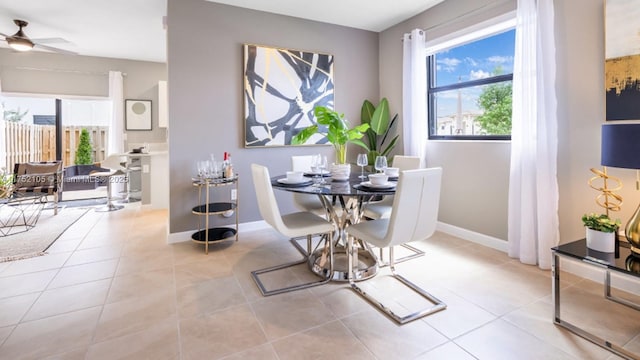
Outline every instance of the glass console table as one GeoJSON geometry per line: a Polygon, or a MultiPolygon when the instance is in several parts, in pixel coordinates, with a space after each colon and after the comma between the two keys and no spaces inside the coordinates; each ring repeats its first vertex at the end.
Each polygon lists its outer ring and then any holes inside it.
{"type": "Polygon", "coordinates": [[[561,318],[561,312],[560,303],[561,297],[560,274],[560,257],[577,260],[592,267],[599,268],[604,271],[604,297],[609,300],[626,306],[640,312],[640,304],[625,299],[612,294],[611,287],[611,274],[614,273],[632,281],[640,281],[640,258],[632,255],[627,241],[620,241],[619,251],[615,253],[604,253],[586,248],[586,240],[583,239],[551,248],[553,257],[552,268],[552,283],[554,323],[561,326],[578,335],[626,359],[635,359],[640,360],[640,354],[633,353],[619,344],[615,344],[576,325],[561,318]]]}

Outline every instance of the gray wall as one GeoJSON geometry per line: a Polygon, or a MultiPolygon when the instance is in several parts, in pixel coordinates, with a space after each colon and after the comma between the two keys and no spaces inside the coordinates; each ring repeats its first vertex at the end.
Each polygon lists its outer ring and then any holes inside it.
{"type": "MultiPolygon", "coordinates": [[[[592,175],[589,169],[600,165],[600,128],[604,121],[604,18],[602,0],[566,0],[555,2],[556,28],[558,118],[559,126],[558,177],[560,198],[559,209],[561,242],[568,242],[585,236],[580,217],[584,212],[601,211],[594,200],[598,193],[588,187],[587,182],[592,175]]],[[[509,179],[510,142],[471,142],[431,141],[427,149],[427,162],[429,166],[442,166],[444,171],[439,221],[502,239],[507,239],[507,195],[509,179]]],[[[396,107],[395,111],[401,112],[401,89],[402,54],[401,35],[415,28],[427,29],[427,38],[433,38],[491,17],[515,9],[515,1],[449,0],[380,34],[380,80],[381,96],[387,96],[396,107]]],[[[625,186],[620,193],[626,200],[622,212],[612,214],[625,222],[635,209],[640,198],[634,187],[633,171],[609,168],[609,173],[621,177],[625,186]]]]}
{"type": "MultiPolygon", "coordinates": [[[[244,124],[242,45],[247,43],[328,53],[335,55],[336,109],[355,122],[359,122],[360,108],[365,98],[376,99],[379,93],[378,78],[378,33],[353,29],[197,0],[168,0],[168,53],[170,132],[169,140],[170,152],[170,232],[175,233],[195,229],[197,220],[190,210],[197,202],[197,192],[191,185],[191,178],[195,173],[195,160],[207,159],[212,152],[220,160],[224,151],[230,151],[236,171],[240,174],[240,223],[260,220],[250,172],[250,163],[266,164],[273,174],[280,174],[290,168],[290,156],[296,154],[309,154],[321,152],[333,156],[333,148],[326,146],[259,148],[245,149],[243,139],[244,124]]],[[[290,194],[276,191],[284,213],[293,211],[290,194]]],[[[229,189],[220,189],[220,198],[230,198],[229,189]]],[[[228,219],[214,217],[215,223],[229,223],[228,219]]],[[[352,150],[349,157],[354,159],[356,151],[352,150]]]]}
{"type": "Polygon", "coordinates": [[[127,74],[124,78],[124,98],[152,100],[152,131],[127,131],[128,143],[154,142],[166,142],[166,129],[158,128],[158,81],[167,79],[167,73],[166,64],[162,63],[84,56],[74,56],[42,52],[17,53],[8,49],[0,48],[0,77],[2,92],[9,92],[37,94],[59,96],[83,96],[108,97],[108,74],[109,70],[120,71],[127,74]]]}

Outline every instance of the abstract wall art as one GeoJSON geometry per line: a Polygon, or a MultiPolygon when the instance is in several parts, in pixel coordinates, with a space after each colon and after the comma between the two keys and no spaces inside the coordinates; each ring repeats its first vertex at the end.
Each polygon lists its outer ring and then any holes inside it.
{"type": "MultiPolygon", "coordinates": [[[[244,44],[244,68],[243,79],[244,83],[245,147],[267,147],[291,145],[291,138],[302,129],[314,123],[313,108],[320,105],[334,109],[334,59],[332,55],[305,51],[244,44]]],[[[326,144],[327,138],[319,134],[310,140],[306,144],[326,144]]]]}
{"type": "Polygon", "coordinates": [[[640,120],[640,35],[640,0],[606,0],[605,7],[605,80],[606,102],[606,120],[640,120]]]}
{"type": "Polygon", "coordinates": [[[125,102],[125,110],[126,130],[152,130],[152,114],[151,110],[152,100],[137,100],[127,99],[125,102]]]}

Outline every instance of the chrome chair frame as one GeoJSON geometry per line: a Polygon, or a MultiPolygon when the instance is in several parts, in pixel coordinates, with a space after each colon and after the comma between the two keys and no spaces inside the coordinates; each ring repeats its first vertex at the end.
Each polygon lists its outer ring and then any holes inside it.
{"type": "Polygon", "coordinates": [[[401,245],[411,241],[428,238],[434,233],[437,220],[442,168],[432,168],[402,171],[400,176],[395,197],[393,203],[393,211],[389,219],[374,220],[353,225],[345,230],[349,236],[347,249],[349,270],[354,268],[353,259],[355,255],[354,238],[358,239],[382,248],[389,247],[389,266],[393,277],[430,302],[432,306],[421,309],[404,316],[401,316],[380,301],[369,294],[357,285],[350,270],[348,279],[351,289],[375,306],[399,324],[403,324],[443,310],[447,307],[445,303],[396,272],[395,266],[394,245],[401,245]],[[416,202],[416,193],[419,197],[416,202]]]}
{"type": "Polygon", "coordinates": [[[333,224],[318,216],[310,212],[299,212],[285,215],[281,215],[273,191],[270,180],[268,169],[262,165],[252,164],[251,167],[255,189],[258,197],[258,204],[260,212],[265,221],[277,231],[286,236],[294,238],[300,237],[302,233],[306,233],[307,243],[307,254],[300,251],[303,255],[303,259],[257,270],[251,271],[251,275],[258,288],[263,296],[268,296],[304,289],[324,284],[330,281],[333,277],[334,268],[333,249],[333,234],[335,230],[333,224]],[[259,277],[260,275],[296,266],[308,262],[310,258],[309,254],[313,253],[312,249],[312,234],[322,234],[321,240],[317,246],[324,242],[327,253],[327,259],[329,262],[329,268],[320,280],[269,290],[266,287],[259,277]],[[286,225],[288,219],[296,220],[296,217],[305,218],[305,221],[316,223],[312,226],[320,228],[324,227],[328,231],[321,233],[308,233],[304,227],[295,229],[291,228],[286,225]]]}

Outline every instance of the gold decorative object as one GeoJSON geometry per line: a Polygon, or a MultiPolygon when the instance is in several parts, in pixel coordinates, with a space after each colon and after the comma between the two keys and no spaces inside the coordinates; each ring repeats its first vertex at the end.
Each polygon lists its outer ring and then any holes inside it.
{"type": "Polygon", "coordinates": [[[607,174],[607,170],[604,166],[602,171],[593,167],[589,170],[597,175],[589,179],[588,183],[591,188],[601,192],[596,198],[595,200],[598,205],[604,208],[607,216],[609,216],[609,211],[620,211],[623,200],[621,195],[614,193],[622,188],[622,183],[620,179],[616,177],[607,174]],[[594,181],[601,179],[603,183],[601,187],[594,186],[594,181]],[[615,183],[615,187],[609,188],[610,181],[615,183]]]}

